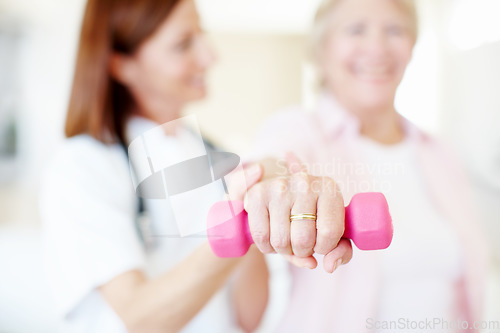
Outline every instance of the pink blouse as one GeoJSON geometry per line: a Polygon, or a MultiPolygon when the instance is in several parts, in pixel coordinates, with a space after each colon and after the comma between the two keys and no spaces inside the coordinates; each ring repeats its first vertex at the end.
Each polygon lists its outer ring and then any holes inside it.
{"type": "MultiPolygon", "coordinates": [[[[325,94],[321,96],[314,112],[308,112],[299,107],[288,109],[273,116],[262,128],[257,138],[256,151],[260,157],[269,156],[282,157],[286,151],[293,151],[308,165],[309,173],[333,177],[341,186],[346,205],[355,193],[374,190],[361,184],[371,184],[369,172],[359,171],[365,160],[359,150],[360,131],[357,119],[346,111],[330,96],[325,94]]],[[[368,320],[377,320],[380,303],[380,289],[383,283],[382,251],[363,252],[355,249],[353,260],[332,274],[327,274],[320,268],[313,270],[290,267],[292,286],[291,300],[277,331],[282,332],[333,332],[348,333],[375,332],[368,320]]],[[[456,292],[457,303],[454,312],[458,321],[468,321],[469,325],[482,319],[483,291],[487,272],[488,256],[485,240],[479,228],[480,224],[473,209],[465,175],[456,158],[435,139],[421,131],[401,116],[406,136],[414,148],[419,171],[422,175],[424,189],[428,194],[438,213],[446,219],[459,237],[463,255],[463,267],[461,276],[453,287],[456,292]]]]}

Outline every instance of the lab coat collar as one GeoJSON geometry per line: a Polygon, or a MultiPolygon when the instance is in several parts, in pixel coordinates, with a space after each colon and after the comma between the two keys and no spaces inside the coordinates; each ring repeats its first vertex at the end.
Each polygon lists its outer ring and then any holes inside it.
{"type": "Polygon", "coordinates": [[[144,117],[138,116],[132,116],[127,123],[126,130],[126,138],[128,143],[131,143],[132,141],[146,132],[160,125],[159,124],[151,120],[144,117]]]}

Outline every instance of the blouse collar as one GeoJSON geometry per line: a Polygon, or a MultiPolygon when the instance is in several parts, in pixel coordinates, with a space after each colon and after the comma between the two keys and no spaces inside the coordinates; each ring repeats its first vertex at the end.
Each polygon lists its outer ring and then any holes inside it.
{"type": "MultiPolygon", "coordinates": [[[[357,117],[350,113],[336,100],[334,96],[326,92],[322,92],[317,100],[316,115],[323,131],[330,139],[349,138],[356,138],[360,136],[360,123],[357,117]]],[[[407,139],[412,142],[419,141],[426,142],[430,137],[424,132],[420,130],[404,116],[398,114],[399,118],[407,139]]]]}

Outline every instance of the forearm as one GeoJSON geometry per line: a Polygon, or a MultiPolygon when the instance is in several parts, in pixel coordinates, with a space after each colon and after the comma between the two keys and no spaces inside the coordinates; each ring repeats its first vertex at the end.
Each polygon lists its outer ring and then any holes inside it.
{"type": "MultiPolygon", "coordinates": [[[[229,276],[237,271],[237,275],[233,280],[236,284],[234,296],[238,323],[246,330],[250,330],[258,326],[266,307],[268,290],[267,285],[267,266],[262,254],[256,249],[251,249],[244,258],[226,258],[222,259],[215,256],[207,243],[194,252],[185,260],[160,278],[142,282],[130,299],[124,317],[128,318],[127,325],[130,331],[144,332],[167,331],[178,331],[190,321],[206,304],[211,298],[226,282],[229,276]]],[[[250,184],[261,178],[256,176],[254,180],[250,179],[250,184]]],[[[269,165],[275,165],[274,160],[269,165]]]]}
{"type": "Polygon", "coordinates": [[[101,292],[122,319],[130,332],[173,332],[178,331],[188,323],[206,304],[211,298],[224,284],[235,268],[241,262],[241,258],[222,259],[215,256],[210,249],[208,244],[204,244],[178,265],[158,278],[149,280],[141,273],[136,272],[133,276],[129,275],[126,282],[120,284],[119,277],[114,280],[114,286],[101,286],[101,292]]]}
{"type": "Polygon", "coordinates": [[[234,279],[231,288],[232,299],[239,326],[246,332],[254,331],[257,328],[261,321],[267,305],[269,290],[269,274],[266,262],[264,256],[256,247],[252,246],[242,262],[236,270],[234,279]]]}

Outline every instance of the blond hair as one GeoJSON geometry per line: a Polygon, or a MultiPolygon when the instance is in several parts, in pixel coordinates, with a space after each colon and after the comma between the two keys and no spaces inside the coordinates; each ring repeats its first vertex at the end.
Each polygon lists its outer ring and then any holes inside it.
{"type": "MultiPolygon", "coordinates": [[[[330,22],[332,14],[336,9],[341,1],[346,1],[344,0],[323,0],[316,13],[309,39],[309,47],[313,62],[317,63],[322,50],[324,46],[324,41],[331,22],[330,22]]],[[[399,4],[402,10],[408,15],[410,26],[410,31],[416,43],[418,36],[418,18],[415,0],[394,0],[399,4]]]]}

